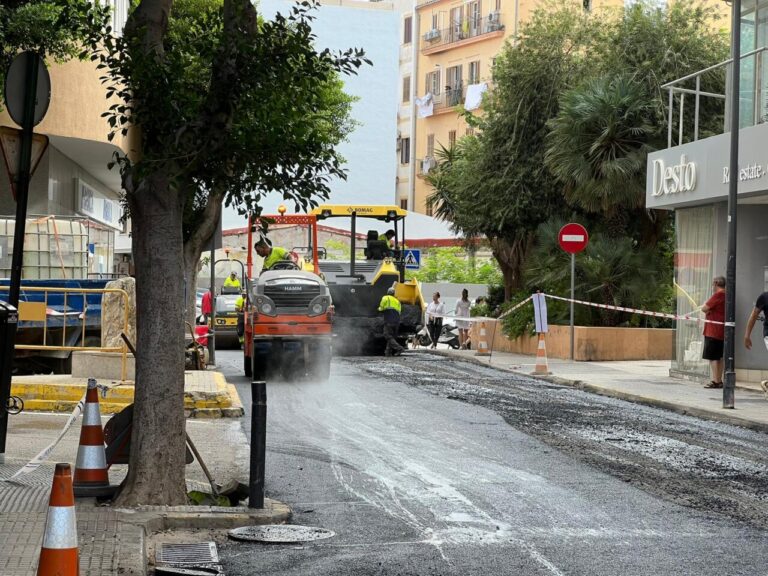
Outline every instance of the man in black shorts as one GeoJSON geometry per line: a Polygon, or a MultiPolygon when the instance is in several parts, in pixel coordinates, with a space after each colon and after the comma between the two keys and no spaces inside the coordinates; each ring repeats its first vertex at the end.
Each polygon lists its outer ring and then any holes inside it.
{"type": "MultiPolygon", "coordinates": [[[[744,343],[747,350],[752,348],[751,334],[755,324],[760,314],[763,314],[764,321],[763,328],[763,339],[766,347],[768,350],[768,292],[763,292],[757,299],[754,308],[749,317],[744,338],[744,343]]],[[[763,380],[760,385],[768,399],[768,380],[763,380]]]]}

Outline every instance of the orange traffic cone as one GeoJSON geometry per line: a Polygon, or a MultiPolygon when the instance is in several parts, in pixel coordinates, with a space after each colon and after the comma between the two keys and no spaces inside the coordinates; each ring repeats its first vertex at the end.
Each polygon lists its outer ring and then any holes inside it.
{"type": "Polygon", "coordinates": [[[97,385],[95,379],[89,379],[86,395],[86,400],[83,413],[83,419],[74,475],[74,492],[76,496],[95,496],[108,495],[113,491],[110,487],[109,482],[103,430],[101,423],[97,385]]]}
{"type": "Polygon", "coordinates": [[[72,479],[70,465],[61,463],[56,465],[39,562],[36,576],[79,576],[79,558],[75,509],[72,479]]]}
{"type": "Polygon", "coordinates": [[[476,351],[475,356],[490,356],[491,354],[488,344],[487,335],[486,323],[482,320],[479,324],[478,333],[478,342],[476,351]]]}
{"type": "Polygon", "coordinates": [[[538,333],[538,345],[536,357],[536,365],[532,374],[537,375],[547,375],[551,374],[548,368],[548,364],[545,341],[545,333],[538,333]]]}

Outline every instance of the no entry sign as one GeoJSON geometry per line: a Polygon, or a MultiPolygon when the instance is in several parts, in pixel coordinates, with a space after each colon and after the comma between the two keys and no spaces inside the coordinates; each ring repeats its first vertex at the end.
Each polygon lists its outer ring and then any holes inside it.
{"type": "Polygon", "coordinates": [[[558,235],[559,246],[565,251],[571,254],[575,254],[580,252],[585,249],[588,243],[588,234],[586,229],[581,225],[577,223],[568,223],[561,228],[558,235]]]}

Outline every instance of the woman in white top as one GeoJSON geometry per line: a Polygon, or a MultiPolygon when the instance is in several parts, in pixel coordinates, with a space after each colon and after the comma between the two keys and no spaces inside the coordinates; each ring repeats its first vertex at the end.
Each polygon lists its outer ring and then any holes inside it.
{"type": "MultiPolygon", "coordinates": [[[[463,289],[461,299],[457,302],[455,310],[455,317],[470,317],[470,312],[471,302],[470,302],[467,289],[463,289]]],[[[469,331],[471,324],[469,321],[457,320],[456,325],[459,331],[459,340],[461,349],[466,349],[469,338],[469,331]]]]}
{"type": "Polygon", "coordinates": [[[431,346],[432,350],[436,348],[442,327],[444,311],[444,304],[440,300],[440,293],[436,291],[433,295],[433,300],[429,304],[426,311],[428,331],[432,342],[431,346]]]}

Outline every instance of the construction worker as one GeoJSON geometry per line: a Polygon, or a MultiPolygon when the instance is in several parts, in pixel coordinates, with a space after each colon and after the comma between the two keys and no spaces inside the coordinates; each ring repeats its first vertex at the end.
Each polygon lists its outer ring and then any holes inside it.
{"type": "Polygon", "coordinates": [[[396,234],[393,229],[389,229],[384,233],[379,236],[378,240],[387,242],[387,245],[392,251],[395,247],[395,238],[396,234]]]}
{"type": "Polygon", "coordinates": [[[244,342],[244,316],[246,301],[246,293],[244,290],[238,297],[235,301],[235,310],[237,314],[237,333],[239,340],[239,344],[242,346],[244,342]]]}
{"type": "Polygon", "coordinates": [[[385,356],[398,356],[405,350],[396,340],[400,321],[401,305],[398,299],[394,296],[395,292],[394,287],[390,287],[386,295],[382,297],[378,310],[379,312],[383,312],[384,326],[384,335],[386,342],[385,356]]]}
{"type": "Polygon", "coordinates": [[[226,278],[223,284],[224,287],[240,288],[240,282],[237,276],[237,273],[233,271],[230,276],[226,278]]]}
{"type": "Polygon", "coordinates": [[[288,251],[281,247],[275,247],[265,238],[263,238],[255,244],[255,252],[261,257],[265,259],[262,268],[262,272],[269,270],[277,263],[283,260],[287,260],[289,257],[288,251]]]}

